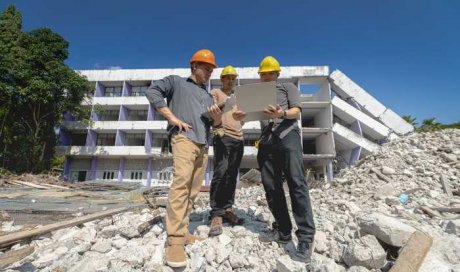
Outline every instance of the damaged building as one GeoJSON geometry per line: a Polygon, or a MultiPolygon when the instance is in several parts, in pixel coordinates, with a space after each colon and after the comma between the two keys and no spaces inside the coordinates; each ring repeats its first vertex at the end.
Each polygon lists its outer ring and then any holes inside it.
{"type": "MultiPolygon", "coordinates": [[[[75,119],[72,115],[65,115],[57,153],[67,156],[63,175],[71,181],[97,180],[139,182],[146,186],[168,185],[172,178],[172,157],[169,151],[166,128],[167,122],[148,102],[145,92],[152,81],[172,74],[187,78],[191,72],[188,68],[182,69],[151,69],[85,70],[78,71],[95,85],[94,93],[82,103],[91,112],[90,123],[75,119]]],[[[282,68],[279,82],[292,82],[301,90],[302,108],[302,116],[299,122],[301,129],[305,168],[318,179],[332,180],[335,169],[353,165],[356,161],[378,149],[380,144],[414,131],[413,126],[404,121],[398,114],[386,107],[370,94],[337,69],[330,74],[328,66],[290,66],[282,68]]],[[[252,168],[257,168],[257,149],[254,145],[260,134],[260,125],[258,121],[245,123],[243,128],[245,137],[244,155],[240,169],[241,174],[252,168]]],[[[237,85],[241,85],[260,82],[256,67],[242,67],[237,69],[239,74],[237,85]]],[[[215,70],[207,85],[208,90],[221,87],[220,68],[215,70]]],[[[213,173],[213,165],[209,162],[203,183],[209,186],[213,173]]],[[[213,155],[213,149],[209,148],[210,160],[213,155]]]]}

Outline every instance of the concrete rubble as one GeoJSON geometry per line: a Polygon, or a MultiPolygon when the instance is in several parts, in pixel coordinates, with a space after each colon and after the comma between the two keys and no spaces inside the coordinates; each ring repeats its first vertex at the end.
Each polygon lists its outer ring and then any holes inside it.
{"type": "MultiPolygon", "coordinates": [[[[433,245],[419,271],[460,271],[460,213],[439,211],[439,216],[429,215],[420,207],[427,207],[431,209],[460,207],[460,130],[443,130],[438,132],[415,133],[383,145],[381,149],[362,160],[355,166],[341,171],[332,182],[310,190],[317,229],[315,252],[309,270],[292,256],[295,250],[296,238],[284,246],[261,238],[270,233],[273,220],[265,200],[264,191],[260,183],[251,181],[239,187],[236,193],[236,214],[246,220],[245,225],[232,227],[225,224],[223,234],[185,247],[189,260],[186,271],[350,271],[354,272],[375,271],[388,271],[397,258],[398,252],[416,229],[433,236],[433,245]],[[441,174],[452,189],[452,196],[447,195],[441,182],[441,174]]],[[[139,233],[137,226],[153,218],[152,210],[145,208],[139,211],[127,212],[96,220],[73,227],[59,230],[13,246],[14,250],[31,245],[36,249],[34,253],[4,269],[9,272],[18,271],[175,271],[163,264],[164,244],[166,237],[163,221],[157,223],[144,234],[139,233]]],[[[209,195],[203,192],[197,200],[192,214],[189,230],[199,236],[206,238],[209,230],[209,195]]],[[[6,232],[22,228],[6,221],[1,224],[1,231],[6,232]]],[[[159,208],[163,216],[165,209],[159,208]]]]}

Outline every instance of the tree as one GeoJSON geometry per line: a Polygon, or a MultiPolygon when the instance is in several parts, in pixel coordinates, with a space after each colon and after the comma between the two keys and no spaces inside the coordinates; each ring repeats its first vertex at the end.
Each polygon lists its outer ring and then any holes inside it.
{"type": "Polygon", "coordinates": [[[420,126],[419,131],[431,131],[438,130],[442,128],[442,124],[438,122],[435,121],[435,118],[428,118],[430,119],[425,119],[422,121],[422,125],[420,126]]]}
{"type": "Polygon", "coordinates": [[[405,115],[401,117],[408,123],[415,127],[417,125],[416,118],[411,116],[412,115],[405,115]]]}
{"type": "Polygon", "coordinates": [[[82,114],[83,110],[80,104],[85,95],[89,93],[91,87],[87,80],[68,67],[64,62],[68,56],[68,42],[58,34],[47,28],[42,28],[26,32],[22,32],[22,20],[21,15],[14,6],[10,5],[0,17],[0,144],[0,162],[3,167],[16,172],[21,172],[25,171],[38,172],[49,169],[57,142],[55,128],[60,125],[60,121],[64,112],[70,112],[78,116],[82,114]]]}

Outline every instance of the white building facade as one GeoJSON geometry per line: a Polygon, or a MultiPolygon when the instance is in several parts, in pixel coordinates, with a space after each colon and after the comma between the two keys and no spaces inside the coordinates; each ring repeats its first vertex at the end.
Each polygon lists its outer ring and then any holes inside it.
{"type": "MultiPolygon", "coordinates": [[[[145,92],[152,81],[172,74],[187,78],[190,74],[190,68],[180,69],[83,70],[79,72],[95,85],[93,95],[85,100],[83,105],[91,111],[90,124],[75,119],[69,115],[65,115],[58,148],[58,153],[66,156],[64,175],[71,181],[99,180],[129,182],[140,182],[146,186],[168,185],[172,179],[172,156],[169,152],[166,129],[167,121],[158,113],[152,107],[145,96],[145,92]]],[[[366,92],[339,71],[329,74],[328,66],[298,66],[294,67],[283,67],[279,82],[293,82],[302,92],[302,116],[298,123],[302,128],[302,141],[305,167],[318,178],[333,179],[333,161],[338,153],[350,164],[376,149],[379,143],[388,140],[394,131],[382,122],[378,116],[371,116],[373,108],[362,104],[368,104],[373,101],[371,96],[358,95],[359,91],[366,92]],[[340,91],[332,93],[331,85],[340,91]]],[[[243,173],[252,168],[257,168],[257,150],[254,145],[260,134],[260,122],[247,122],[244,126],[245,147],[240,172],[243,173]]],[[[239,75],[237,85],[241,85],[259,82],[257,67],[237,68],[239,75]]],[[[400,134],[408,133],[412,130],[401,125],[400,117],[385,110],[380,113],[390,125],[394,123],[400,134]]],[[[213,150],[210,146],[208,167],[203,182],[203,186],[209,186],[213,172],[213,150]]],[[[207,85],[208,90],[222,87],[219,78],[221,67],[215,70],[207,85]]]]}

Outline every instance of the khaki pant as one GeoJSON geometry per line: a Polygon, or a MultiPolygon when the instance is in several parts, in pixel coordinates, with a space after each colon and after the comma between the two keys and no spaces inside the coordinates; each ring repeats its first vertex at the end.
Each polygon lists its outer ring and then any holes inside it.
{"type": "Polygon", "coordinates": [[[189,219],[189,215],[192,209],[193,202],[200,191],[206,168],[208,159],[208,149],[203,145],[194,143],[185,136],[180,134],[172,135],[172,146],[174,173],[173,181],[170,187],[166,210],[166,228],[169,244],[185,244],[185,236],[188,231],[189,219]]]}

